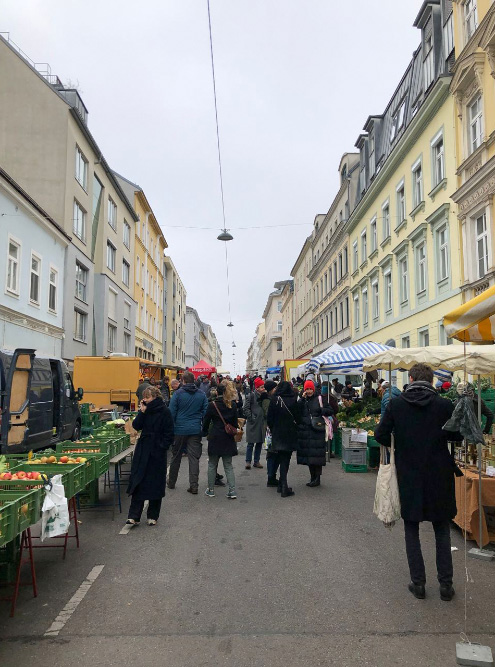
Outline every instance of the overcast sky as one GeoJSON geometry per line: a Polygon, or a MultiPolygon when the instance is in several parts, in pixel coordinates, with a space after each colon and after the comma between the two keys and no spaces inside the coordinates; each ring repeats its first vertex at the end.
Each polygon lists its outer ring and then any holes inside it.
{"type": "Polygon", "coordinates": [[[164,232],[171,256],[186,287],[188,304],[196,308],[202,320],[211,324],[223,348],[225,367],[233,371],[231,331],[236,341],[236,371],[244,370],[247,350],[274,282],[288,277],[306,236],[310,233],[315,215],[327,211],[338,188],[338,164],[342,153],[355,150],[353,146],[369,114],[382,113],[420,40],[420,32],[412,26],[422,0],[345,0],[210,0],[217,86],[227,225],[236,239],[228,244],[230,271],[233,328],[229,330],[224,247],[216,238],[222,222],[206,0],[48,0],[0,0],[0,25],[34,62],[47,62],[64,83],[77,83],[89,112],[89,126],[111,167],[143,187],[164,232]],[[186,227],[214,227],[214,230],[193,230],[186,227]],[[270,225],[295,225],[269,229],[270,225]],[[239,227],[260,227],[236,231],[239,227]]]}

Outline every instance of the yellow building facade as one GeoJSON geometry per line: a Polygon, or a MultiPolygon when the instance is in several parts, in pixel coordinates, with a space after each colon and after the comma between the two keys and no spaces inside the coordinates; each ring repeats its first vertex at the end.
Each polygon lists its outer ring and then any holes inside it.
{"type": "Polygon", "coordinates": [[[463,299],[467,301],[495,284],[495,254],[494,250],[495,230],[493,199],[495,192],[495,3],[491,0],[454,0],[453,22],[456,59],[451,89],[455,104],[455,113],[457,172],[456,190],[452,196],[458,207],[458,216],[462,232],[462,251],[461,258],[463,299]]]}
{"type": "Polygon", "coordinates": [[[455,132],[454,128],[455,102],[450,94],[449,55],[446,48],[435,48],[430,51],[441,56],[427,65],[432,35],[441,36],[443,32],[435,30],[435,23],[442,24],[445,18],[438,7],[425,5],[415,24],[422,30],[422,42],[383,115],[368,118],[364,132],[356,143],[361,155],[361,169],[358,202],[351,215],[348,228],[349,234],[351,285],[351,327],[353,344],[370,340],[402,347],[424,346],[448,343],[442,323],[443,315],[462,303],[461,282],[461,243],[456,209],[449,196],[456,186],[455,132]]]}

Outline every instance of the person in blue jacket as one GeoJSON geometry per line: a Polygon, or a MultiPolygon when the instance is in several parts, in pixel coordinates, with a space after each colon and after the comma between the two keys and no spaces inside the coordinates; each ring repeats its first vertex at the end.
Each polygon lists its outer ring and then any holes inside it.
{"type": "Polygon", "coordinates": [[[395,386],[392,386],[390,391],[390,384],[388,381],[384,381],[381,385],[382,392],[381,405],[381,416],[383,417],[387,406],[391,398],[395,398],[401,396],[402,392],[395,386]]]}
{"type": "Polygon", "coordinates": [[[175,436],[172,451],[172,456],[169,473],[168,488],[173,490],[176,484],[181,463],[183,446],[186,446],[189,465],[189,487],[187,491],[192,494],[198,494],[199,476],[199,461],[202,451],[202,436],[203,422],[208,406],[208,400],[204,392],[196,388],[194,375],[190,372],[184,372],[181,389],[173,394],[169,407],[174,423],[175,436]]]}

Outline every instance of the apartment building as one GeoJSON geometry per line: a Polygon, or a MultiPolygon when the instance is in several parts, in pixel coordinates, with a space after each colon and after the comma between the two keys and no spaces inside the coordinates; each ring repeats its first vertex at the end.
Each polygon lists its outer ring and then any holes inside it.
{"type": "MultiPolygon", "coordinates": [[[[305,241],[297,259],[292,269],[290,274],[294,281],[293,306],[293,340],[294,358],[299,359],[309,358],[312,354],[313,350],[313,327],[312,323],[313,315],[313,301],[311,281],[308,276],[312,266],[312,236],[309,236],[305,241]]],[[[325,216],[317,216],[317,219],[321,222],[325,216]]]]}
{"type": "Polygon", "coordinates": [[[185,365],[189,368],[197,364],[201,360],[200,351],[200,338],[202,322],[196,310],[190,306],[186,306],[186,342],[185,365]]]}
{"type": "Polygon", "coordinates": [[[469,300],[495,284],[495,255],[493,250],[495,235],[495,216],[493,200],[495,192],[495,95],[494,81],[495,75],[495,3],[491,0],[458,0],[453,3],[453,10],[448,19],[451,34],[453,24],[453,38],[456,58],[451,86],[451,90],[455,103],[456,157],[457,178],[453,198],[459,208],[457,212],[462,234],[462,288],[464,301],[469,300]]]}
{"type": "Polygon", "coordinates": [[[40,356],[61,357],[64,336],[63,321],[63,312],[65,281],[65,261],[70,239],[61,226],[44,211],[4,170],[0,168],[0,276],[4,284],[0,291],[0,349],[14,350],[18,347],[34,348],[40,356]]]}
{"type": "Polygon", "coordinates": [[[3,119],[0,135],[0,152],[3,169],[73,238],[67,252],[63,326],[66,333],[61,354],[70,364],[75,355],[101,355],[127,350],[133,351],[136,308],[134,297],[134,227],[138,217],[119,184],[88,127],[88,112],[78,90],[65,87],[46,65],[41,73],[13,43],[0,36],[0,76],[2,92],[0,96],[0,115],[3,119]],[[127,262],[130,268],[128,274],[124,267],[127,262]]]}
{"type": "Polygon", "coordinates": [[[284,285],[281,292],[282,306],[281,310],[282,320],[282,359],[294,359],[293,319],[294,291],[294,280],[288,280],[284,285]]]}
{"type": "Polygon", "coordinates": [[[163,334],[164,338],[163,347],[163,364],[174,370],[183,370],[186,366],[186,300],[187,294],[176,268],[169,256],[165,256],[163,263],[164,290],[163,294],[164,302],[163,334]]]}
{"type": "Polygon", "coordinates": [[[461,268],[457,256],[460,240],[456,213],[449,197],[456,185],[455,142],[453,120],[455,113],[453,98],[449,93],[453,55],[449,33],[444,29],[449,20],[445,13],[448,3],[424,2],[414,24],[421,32],[421,42],[383,114],[369,117],[356,143],[360,156],[358,200],[349,220],[351,291],[352,296],[351,317],[353,343],[369,340],[405,347],[447,343],[442,321],[443,316],[461,303],[461,268]]]}
{"type": "Polygon", "coordinates": [[[355,202],[358,188],[360,158],[359,153],[347,153],[342,156],[338,169],[340,181],[340,188],[325,216],[316,216],[311,244],[312,266],[308,276],[312,286],[313,305],[312,309],[313,357],[324,351],[334,344],[345,346],[351,343],[350,314],[350,303],[349,240],[347,229],[351,208],[351,202],[355,202]]]}
{"type": "Polygon", "coordinates": [[[264,332],[265,340],[264,352],[260,372],[266,370],[266,368],[278,366],[283,359],[282,348],[282,291],[288,281],[280,281],[274,284],[275,289],[269,296],[263,313],[263,317],[265,324],[264,332]]]}
{"type": "Polygon", "coordinates": [[[265,324],[263,320],[257,325],[255,335],[249,346],[246,364],[246,372],[251,374],[258,373],[262,365],[265,345],[265,324]]]}
{"type": "MultiPolygon", "coordinates": [[[[163,268],[163,259],[165,250],[168,246],[156,217],[144,192],[140,186],[114,172],[117,179],[129,200],[133,202],[138,218],[135,227],[134,260],[134,299],[137,305],[136,318],[134,355],[142,359],[162,363],[163,359],[163,328],[164,304],[163,291],[164,287],[163,268]]],[[[130,266],[123,262],[124,279],[130,275],[130,266]]],[[[130,313],[130,304],[126,302],[125,307],[127,311],[124,315],[125,321],[130,313]]],[[[128,341],[130,345],[130,334],[123,334],[129,337],[128,341]]]]}

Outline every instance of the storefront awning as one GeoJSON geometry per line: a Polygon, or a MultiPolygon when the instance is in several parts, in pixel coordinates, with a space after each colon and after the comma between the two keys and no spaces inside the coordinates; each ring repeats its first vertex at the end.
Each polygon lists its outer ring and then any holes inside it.
{"type": "Polygon", "coordinates": [[[449,337],[457,339],[464,342],[477,342],[479,343],[495,341],[495,286],[483,292],[478,296],[455,309],[446,315],[443,322],[446,332],[449,337]]]}

